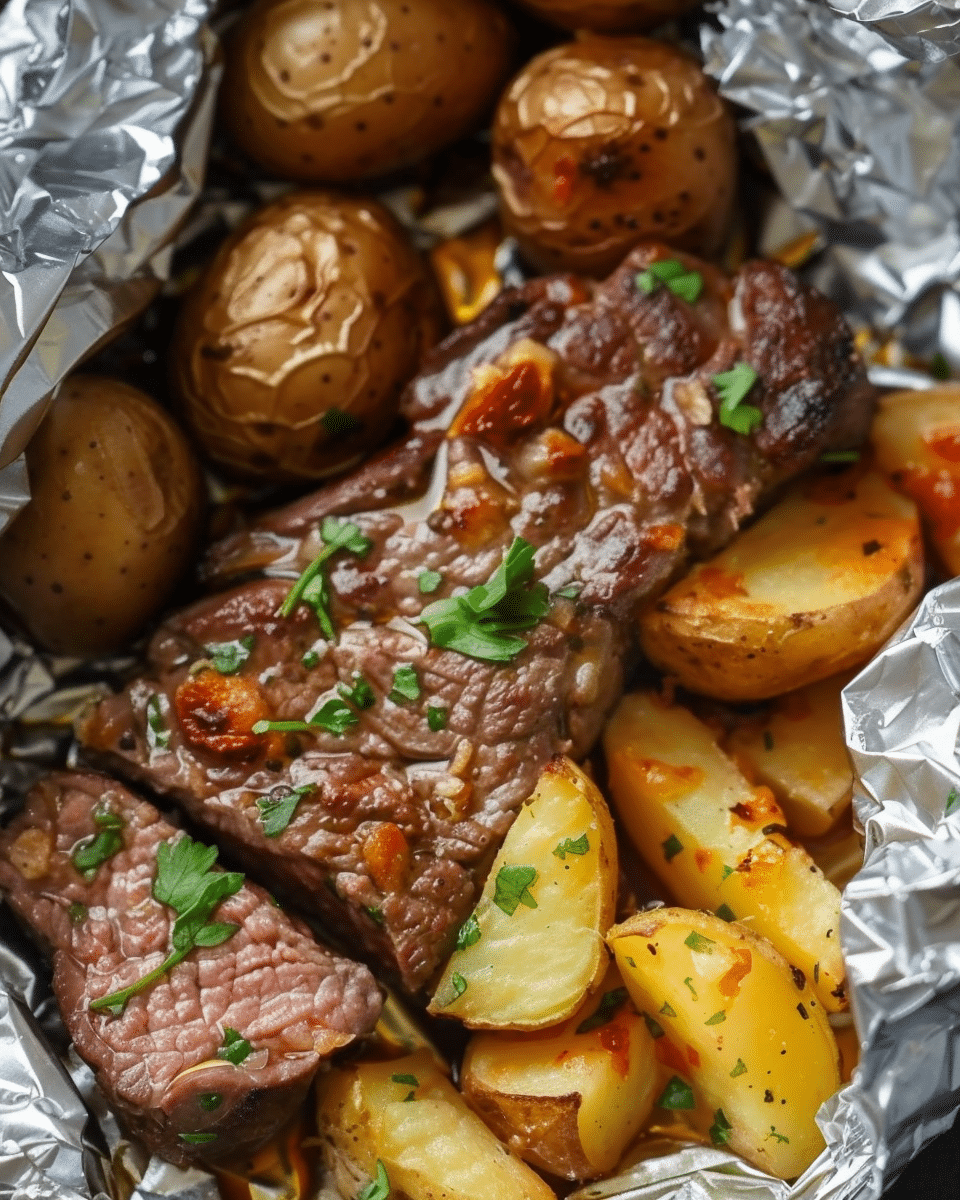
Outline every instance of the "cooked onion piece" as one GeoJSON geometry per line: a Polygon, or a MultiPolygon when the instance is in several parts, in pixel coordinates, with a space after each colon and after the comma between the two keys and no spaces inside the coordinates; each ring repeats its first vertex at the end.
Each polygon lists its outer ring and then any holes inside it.
{"type": "Polygon", "coordinates": [[[343,1195],[360,1193],[363,1183],[384,1174],[392,1193],[414,1200],[554,1200],[554,1193],[530,1168],[508,1150],[469,1108],[426,1050],[384,1063],[363,1063],[331,1070],[321,1084],[317,1118],[327,1163],[344,1183],[343,1195]]]}
{"type": "Polygon", "coordinates": [[[573,1012],[607,969],[602,937],[614,918],[617,883],[617,853],[614,829],[605,802],[594,784],[568,759],[556,758],[543,770],[536,791],[515,819],[495,860],[477,908],[460,931],[457,946],[438,983],[430,1008],[431,1013],[456,1017],[472,1028],[537,1029],[563,1020],[573,1012]]]}
{"type": "Polygon", "coordinates": [[[709,255],[717,250],[725,230],[734,194],[736,167],[733,119],[697,63],[674,47],[648,39],[589,36],[553,49],[532,59],[515,78],[500,101],[493,129],[493,173],[499,189],[503,221],[535,266],[546,271],[567,268],[598,276],[614,268],[632,246],[645,237],[656,237],[678,247],[709,255]]]}
{"type": "Polygon", "coordinates": [[[67,380],[26,451],[32,498],[0,538],[0,593],[16,612],[30,634],[47,649],[66,654],[91,655],[120,649],[159,611],[190,562],[200,527],[205,495],[199,469],[189,443],[168,413],[142,392],[116,380],[79,374],[67,380]]]}
{"type": "Polygon", "coordinates": [[[717,744],[715,732],[680,705],[669,705],[650,692],[626,695],[606,727],[604,744],[615,810],[637,850],[676,900],[687,907],[708,909],[729,919],[749,920],[811,984],[822,1006],[830,1012],[846,1008],[845,971],[839,943],[840,892],[824,878],[808,854],[786,836],[785,818],[770,790],[751,786],[717,744]]]}
{"type": "Polygon", "coordinates": [[[487,0],[340,0],[335,4],[320,4],[310,0],[261,0],[247,12],[229,45],[221,111],[237,142],[260,164],[286,178],[323,182],[346,182],[380,175],[414,163],[479,126],[508,73],[513,39],[504,14],[487,0]]]}
{"type": "Polygon", "coordinates": [[[173,373],[188,422],[211,459],[241,476],[272,481],[312,480],[349,467],[390,432],[402,387],[416,371],[422,351],[439,335],[439,298],[423,264],[387,211],[375,202],[323,192],[299,192],[268,205],[227,241],[183,305],[173,346],[173,373]]]}
{"type": "Polygon", "coordinates": [[[906,617],[922,593],[924,578],[923,548],[915,504],[894,492],[878,473],[856,469],[802,483],[711,561],[696,566],[640,616],[641,644],[650,660],[695,692],[727,700],[762,699],[781,694],[867,661],[906,617]]]}
{"type": "Polygon", "coordinates": [[[921,391],[912,390],[893,393],[882,398],[872,432],[879,467],[889,475],[895,487],[915,500],[930,531],[931,540],[948,568],[955,574],[960,573],[960,386],[952,385],[921,391]]]}
{"type": "Polygon", "coordinates": [[[525,1160],[555,1175],[570,1179],[589,1179],[611,1172],[649,1115],[656,1091],[659,1070],[649,1030],[630,1002],[618,971],[611,966],[602,984],[570,1019],[549,1034],[483,1032],[473,1036],[464,1056],[461,1079],[465,1097],[500,1138],[525,1160]]]}
{"type": "Polygon", "coordinates": [[[675,1050],[678,1073],[672,1076],[658,1102],[666,1108],[702,1110],[713,1144],[729,1148],[777,1178],[797,1177],[817,1156],[826,1144],[814,1120],[819,1107],[840,1085],[838,1051],[826,1014],[808,985],[766,941],[741,924],[730,924],[709,914],[672,908],[640,914],[609,931],[608,940],[634,1003],[658,1025],[675,1050]]]}

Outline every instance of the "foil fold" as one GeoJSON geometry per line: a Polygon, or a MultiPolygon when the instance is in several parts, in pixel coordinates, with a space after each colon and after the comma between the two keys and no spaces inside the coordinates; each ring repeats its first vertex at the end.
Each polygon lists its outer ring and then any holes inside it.
{"type": "Polygon", "coordinates": [[[937,61],[960,53],[960,5],[954,0],[852,0],[827,0],[831,8],[841,15],[852,18],[880,34],[893,45],[911,57],[928,61],[937,61]]]}

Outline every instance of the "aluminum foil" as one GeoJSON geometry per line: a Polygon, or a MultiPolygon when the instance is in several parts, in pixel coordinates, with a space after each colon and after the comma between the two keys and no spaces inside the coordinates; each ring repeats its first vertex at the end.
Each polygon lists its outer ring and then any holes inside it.
{"type": "MultiPolygon", "coordinates": [[[[204,27],[210,0],[9,0],[0,19],[0,525],[27,499],[22,451],[51,391],[71,368],[151,298],[167,272],[173,235],[200,186],[216,78],[214,41],[204,27]]],[[[957,1049],[960,1024],[960,812],[945,818],[946,800],[960,780],[955,751],[960,719],[960,588],[952,584],[930,597],[913,625],[846,690],[850,744],[863,781],[855,803],[867,835],[867,862],[844,896],[844,937],[864,1058],[855,1081],[826,1104],[819,1117],[829,1148],[795,1185],[779,1184],[720,1150],[646,1142],[640,1158],[615,1179],[580,1189],[578,1197],[787,1200],[873,1199],[922,1143],[949,1125],[960,1101],[957,1049]]],[[[960,117],[960,72],[947,60],[960,19],[955,0],[912,4],[907,0],[730,0],[701,35],[707,63],[726,95],[739,104],[784,198],[761,232],[761,244],[771,252],[800,237],[817,253],[807,269],[867,330],[895,330],[908,358],[885,369],[925,365],[937,354],[960,372],[960,147],[953,133],[960,117]]],[[[0,1070],[0,1196],[100,1197],[106,1191],[207,1200],[215,1195],[211,1177],[149,1160],[124,1143],[82,1063],[61,1069],[62,1038],[42,979],[1,925],[0,1070]]],[[[48,693],[69,701],[72,664],[52,661],[0,635],[0,720],[49,713],[48,693]]],[[[29,777],[30,763],[5,763],[4,778],[29,777]]],[[[897,381],[921,382],[907,371],[897,381]]]]}

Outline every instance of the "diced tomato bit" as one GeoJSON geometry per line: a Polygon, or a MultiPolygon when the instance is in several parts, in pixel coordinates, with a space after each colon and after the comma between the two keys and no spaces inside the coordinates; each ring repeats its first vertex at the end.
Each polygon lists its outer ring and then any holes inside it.
{"type": "Polygon", "coordinates": [[[402,830],[393,822],[380,823],[366,838],[363,847],[363,856],[374,883],[384,893],[398,891],[404,886],[409,872],[411,857],[410,847],[402,830]]]}
{"type": "Polygon", "coordinates": [[[501,447],[510,442],[516,434],[544,420],[552,409],[554,398],[551,367],[544,362],[530,358],[504,366],[489,365],[476,371],[474,377],[476,386],[450,424],[449,437],[474,436],[501,447]]]}
{"type": "Polygon", "coordinates": [[[674,1070],[685,1074],[688,1070],[688,1064],[681,1050],[673,1043],[669,1037],[665,1036],[655,1040],[654,1044],[655,1056],[660,1063],[674,1070]]]}
{"type": "Polygon", "coordinates": [[[686,1049],[686,1054],[689,1064],[696,1069],[700,1067],[701,1063],[699,1054],[695,1048],[687,1044],[686,1049]]]}
{"type": "Polygon", "coordinates": [[[270,743],[265,735],[254,734],[251,729],[258,721],[271,719],[271,714],[257,681],[240,675],[225,675],[213,670],[204,670],[185,679],[177,689],[174,704],[178,720],[185,739],[192,746],[229,757],[243,757],[269,750],[270,743]]]}

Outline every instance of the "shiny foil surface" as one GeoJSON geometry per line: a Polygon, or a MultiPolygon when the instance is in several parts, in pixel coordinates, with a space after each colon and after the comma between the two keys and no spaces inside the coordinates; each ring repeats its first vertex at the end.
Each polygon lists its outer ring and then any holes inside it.
{"type": "MultiPolygon", "coordinates": [[[[21,454],[53,387],[120,324],[144,307],[165,277],[177,228],[200,189],[218,71],[206,0],[10,0],[0,16],[0,527],[28,498],[21,454]]],[[[828,1149],[793,1186],[769,1178],[722,1150],[645,1140],[621,1175],[576,1191],[577,1200],[750,1197],[754,1200],[872,1200],[922,1144],[950,1125],[960,1103],[960,804],[956,746],[960,721],[960,583],[932,592],[916,619],[845,691],[848,739],[860,780],[854,803],[868,839],[866,865],[845,891],[842,931],[863,1055],[856,1079],[828,1102],[819,1115],[828,1149]]],[[[904,385],[930,378],[899,369],[940,356],[960,370],[960,141],[960,72],[945,56],[960,49],[960,6],[950,0],[729,0],[701,30],[705,59],[725,95],[741,107],[782,194],[759,238],[766,252],[803,239],[817,251],[807,273],[842,303],[860,329],[895,331],[912,360],[875,370],[876,381],[904,385]]],[[[130,1196],[214,1200],[216,1183],[202,1172],[182,1172],[125,1144],[85,1068],[66,1048],[37,956],[16,934],[4,909],[0,928],[0,1198],[130,1196]]],[[[0,634],[0,723],[17,718],[38,730],[36,744],[0,765],[0,819],[61,729],[66,744],[71,714],[98,683],[69,660],[54,660],[0,634]]]]}

